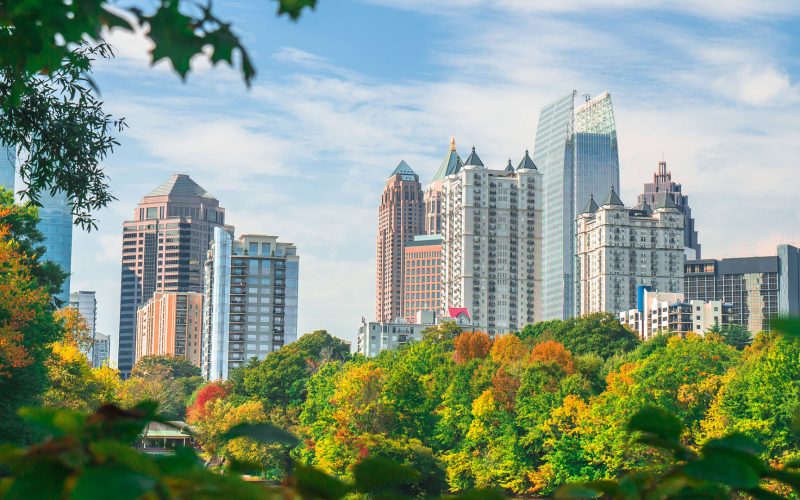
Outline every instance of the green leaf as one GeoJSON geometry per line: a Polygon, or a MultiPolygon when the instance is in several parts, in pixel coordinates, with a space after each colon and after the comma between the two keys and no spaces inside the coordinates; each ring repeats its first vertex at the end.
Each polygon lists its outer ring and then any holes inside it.
{"type": "Polygon", "coordinates": [[[79,435],[83,427],[85,421],[85,417],[82,413],[71,410],[63,409],[23,407],[18,412],[21,417],[32,425],[40,428],[56,436],[61,436],[70,435],[75,436],[79,435]]]}
{"type": "Polygon", "coordinates": [[[733,454],[723,454],[715,453],[699,460],[690,462],[684,466],[683,471],[688,476],[715,483],[720,483],[733,488],[744,489],[749,489],[758,487],[760,483],[760,476],[752,466],[733,454]]]}
{"type": "Polygon", "coordinates": [[[279,4],[278,11],[278,15],[286,14],[293,20],[297,20],[301,15],[303,8],[307,7],[313,10],[316,5],[316,0],[278,0],[279,4]]]}
{"type": "Polygon", "coordinates": [[[567,484],[558,488],[554,493],[554,498],[566,500],[580,499],[597,498],[603,494],[602,490],[592,487],[585,483],[576,483],[572,484],[567,484]]]}
{"type": "Polygon", "coordinates": [[[766,448],[755,440],[743,434],[735,433],[719,438],[709,440],[702,448],[704,454],[710,452],[723,450],[739,452],[745,454],[758,455],[764,452],[766,448]]]}
{"type": "Polygon", "coordinates": [[[163,3],[153,16],[145,17],[149,27],[148,35],[155,45],[151,53],[154,64],[165,58],[170,60],[175,71],[184,79],[190,68],[191,57],[201,52],[205,41],[194,32],[194,19],[181,13],[178,8],[179,2],[163,3]]]}
{"type": "Polygon", "coordinates": [[[772,320],[771,325],[773,331],[776,331],[788,337],[800,338],[800,318],[796,317],[780,317],[772,320]]]}
{"type": "Polygon", "coordinates": [[[141,452],[127,444],[111,440],[101,440],[90,443],[90,449],[95,456],[96,460],[101,464],[112,463],[143,474],[154,476],[158,475],[159,470],[154,458],[141,452]]]}
{"type": "Polygon", "coordinates": [[[70,471],[61,465],[53,462],[41,460],[29,465],[23,472],[13,478],[13,482],[3,498],[14,499],[36,499],[63,498],[64,484],[69,475],[70,471]]]}
{"type": "Polygon", "coordinates": [[[227,440],[242,437],[246,437],[264,443],[270,444],[275,443],[294,447],[300,442],[295,436],[288,432],[273,425],[266,423],[258,423],[254,424],[244,423],[235,426],[228,430],[221,438],[227,440]]]}
{"type": "Polygon", "coordinates": [[[645,406],[634,415],[629,422],[628,427],[629,431],[638,431],[653,434],[665,440],[677,441],[680,437],[683,427],[681,421],[674,415],[660,408],[652,406],[645,406]]]}
{"type": "Polygon", "coordinates": [[[153,478],[142,475],[120,466],[105,466],[97,468],[86,470],[78,479],[72,491],[71,498],[75,500],[93,499],[116,500],[134,500],[155,487],[156,482],[153,478]]]}
{"type": "Polygon", "coordinates": [[[202,467],[202,462],[193,449],[189,447],[176,447],[173,454],[157,457],[156,461],[162,473],[167,474],[191,470],[202,467]]]}
{"type": "Polygon", "coordinates": [[[305,466],[301,464],[296,464],[294,470],[295,487],[300,494],[305,498],[315,498],[335,500],[342,498],[350,491],[350,487],[346,484],[338,479],[312,467],[305,466]]]}
{"type": "Polygon", "coordinates": [[[417,483],[420,479],[420,474],[412,468],[389,459],[381,457],[370,457],[363,460],[355,466],[353,472],[355,489],[360,492],[367,493],[379,493],[399,487],[417,483]]]}

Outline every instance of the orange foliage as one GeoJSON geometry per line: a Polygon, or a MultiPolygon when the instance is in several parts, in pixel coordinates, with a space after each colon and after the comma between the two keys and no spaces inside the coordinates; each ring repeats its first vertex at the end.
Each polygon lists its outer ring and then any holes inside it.
{"type": "Polygon", "coordinates": [[[535,345],[531,353],[530,358],[530,362],[553,363],[563,369],[565,373],[570,374],[574,372],[574,362],[570,351],[565,348],[562,343],[552,340],[546,340],[535,345]]]}
{"type": "Polygon", "coordinates": [[[28,257],[20,251],[18,243],[9,237],[8,227],[0,225],[0,376],[7,375],[10,369],[25,367],[32,363],[32,359],[24,345],[26,327],[41,315],[49,301],[49,296],[38,284],[26,264],[28,257]]]}
{"type": "Polygon", "coordinates": [[[228,388],[223,382],[213,382],[206,385],[199,390],[193,404],[187,408],[187,423],[195,423],[204,418],[207,414],[208,410],[207,408],[209,403],[227,396],[229,392],[228,388]]]}
{"type": "Polygon", "coordinates": [[[501,366],[492,378],[492,386],[494,399],[508,410],[512,410],[514,407],[516,395],[520,385],[519,381],[501,366]]]}
{"type": "Polygon", "coordinates": [[[497,336],[494,341],[490,352],[492,360],[499,363],[504,364],[520,361],[525,357],[526,351],[524,346],[520,338],[513,334],[497,336]]]}
{"type": "Polygon", "coordinates": [[[464,332],[457,336],[454,342],[455,351],[454,356],[455,363],[462,364],[475,359],[482,359],[488,356],[492,346],[492,342],[488,335],[482,332],[469,331],[464,332]]]}

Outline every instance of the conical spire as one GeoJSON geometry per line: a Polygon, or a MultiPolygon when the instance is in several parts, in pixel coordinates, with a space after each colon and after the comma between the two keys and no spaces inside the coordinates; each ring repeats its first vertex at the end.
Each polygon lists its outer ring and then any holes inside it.
{"type": "Polygon", "coordinates": [[[602,206],[606,206],[610,205],[615,206],[624,206],[624,204],[616,193],[613,186],[611,186],[611,189],[602,206]]]}
{"type": "Polygon", "coordinates": [[[659,198],[656,202],[654,206],[654,210],[665,209],[678,209],[678,208],[671,194],[669,193],[664,193],[664,196],[659,198]]]}
{"type": "Polygon", "coordinates": [[[525,154],[519,165],[518,164],[517,170],[524,169],[538,170],[535,164],[531,158],[530,158],[528,150],[526,148],[525,154]]]}
{"type": "Polygon", "coordinates": [[[468,157],[464,164],[464,165],[468,165],[484,167],[484,165],[476,153],[475,148],[473,145],[471,153],[468,157]]]}
{"type": "Polygon", "coordinates": [[[456,149],[454,136],[451,136],[450,145],[450,149],[437,170],[431,182],[442,180],[447,176],[457,173],[462,168],[463,164],[462,161],[458,155],[456,149]]]}
{"type": "Polygon", "coordinates": [[[510,174],[514,173],[514,168],[512,165],[511,160],[509,157],[508,161],[505,171],[506,173],[510,174]]]}
{"type": "Polygon", "coordinates": [[[588,214],[595,213],[599,208],[593,197],[592,193],[589,200],[587,204],[581,213],[586,214],[588,214]]]}
{"type": "Polygon", "coordinates": [[[644,200],[640,208],[640,210],[641,210],[648,214],[652,214],[652,210],[653,211],[649,204],[645,201],[644,200]]]}

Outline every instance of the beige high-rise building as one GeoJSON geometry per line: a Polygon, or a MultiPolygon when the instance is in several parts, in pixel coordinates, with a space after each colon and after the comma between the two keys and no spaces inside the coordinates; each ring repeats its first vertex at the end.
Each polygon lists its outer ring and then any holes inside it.
{"type": "Polygon", "coordinates": [[[541,294],[542,184],[542,177],[527,152],[516,170],[509,161],[505,169],[487,169],[473,149],[460,171],[446,177],[443,182],[441,219],[442,229],[443,278],[442,314],[450,308],[466,308],[470,314],[473,326],[492,335],[512,332],[541,319],[541,294]]]}
{"type": "Polygon", "coordinates": [[[424,216],[423,195],[418,175],[402,160],[386,181],[379,208],[376,260],[376,322],[387,322],[403,317],[402,307],[404,298],[403,292],[404,246],[414,238],[424,232],[424,216]]]}
{"type": "Polygon", "coordinates": [[[577,218],[576,261],[576,305],[579,316],[594,312],[608,312],[615,313],[635,308],[637,301],[637,286],[644,285],[660,292],[683,293],[684,260],[683,243],[684,217],[675,204],[671,196],[665,196],[652,208],[645,204],[637,208],[626,208],[612,187],[602,204],[598,205],[591,195],[584,210],[577,218]]]}
{"type": "Polygon", "coordinates": [[[463,163],[456,150],[455,138],[451,137],[449,150],[436,172],[431,182],[426,188],[424,194],[425,216],[425,233],[429,235],[441,234],[441,221],[442,189],[445,178],[458,172],[463,167],[463,163]]]}
{"type": "Polygon", "coordinates": [[[136,333],[136,362],[143,357],[152,355],[183,356],[196,366],[200,367],[203,300],[203,294],[196,292],[155,292],[152,298],[140,307],[137,312],[136,333]]]}

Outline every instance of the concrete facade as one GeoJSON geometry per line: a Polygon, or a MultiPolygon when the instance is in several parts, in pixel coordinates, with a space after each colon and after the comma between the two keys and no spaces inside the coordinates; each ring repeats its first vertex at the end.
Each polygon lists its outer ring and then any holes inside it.
{"type": "Polygon", "coordinates": [[[419,311],[442,311],[441,294],[441,255],[442,247],[440,235],[423,235],[415,237],[413,241],[406,244],[404,263],[404,297],[403,316],[406,321],[413,322],[419,311]]]}
{"type": "Polygon", "coordinates": [[[643,340],[647,340],[660,333],[674,332],[684,335],[690,332],[702,334],[715,325],[722,326],[729,324],[732,304],[717,301],[705,302],[697,300],[686,301],[681,293],[665,293],[645,291],[641,301],[636,308],[618,313],[620,322],[638,333],[643,340]]]}
{"type": "Polygon", "coordinates": [[[140,307],[137,312],[136,333],[136,363],[143,357],[152,355],[181,356],[186,358],[194,365],[200,367],[203,295],[197,292],[156,292],[153,297],[140,307]]]}

